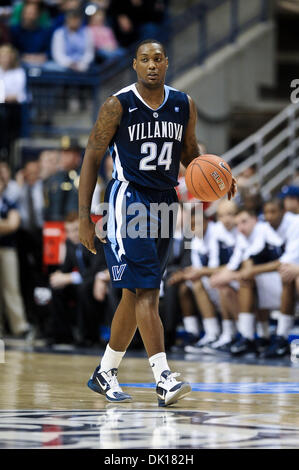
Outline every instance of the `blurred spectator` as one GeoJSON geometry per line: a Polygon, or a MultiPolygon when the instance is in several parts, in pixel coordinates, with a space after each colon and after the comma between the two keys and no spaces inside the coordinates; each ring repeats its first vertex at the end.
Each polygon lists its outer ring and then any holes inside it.
{"type": "Polygon", "coordinates": [[[4,103],[23,103],[26,99],[26,76],[24,70],[19,66],[17,50],[10,44],[0,46],[0,79],[4,85],[4,103]]]}
{"type": "Polygon", "coordinates": [[[0,152],[7,158],[9,154],[10,147],[14,140],[20,136],[22,123],[22,112],[20,104],[26,102],[26,78],[24,70],[19,65],[17,51],[9,44],[0,46],[0,81],[2,84],[0,91],[0,125],[1,129],[6,129],[6,132],[0,132],[0,152]]]}
{"type": "Polygon", "coordinates": [[[119,47],[119,46],[113,31],[106,23],[106,15],[104,9],[98,9],[91,17],[89,23],[89,29],[91,33],[92,38],[94,47],[96,52],[96,57],[100,62],[107,61],[112,61],[116,59],[120,58],[124,56],[126,52],[123,48],[119,47]]]}
{"type": "Polygon", "coordinates": [[[53,5],[52,4],[51,8],[53,20],[53,30],[55,30],[60,27],[65,23],[65,16],[67,12],[76,10],[80,10],[83,16],[83,4],[82,0],[59,0],[56,2],[57,4],[55,9],[53,5]]]}
{"type": "Polygon", "coordinates": [[[65,219],[66,215],[73,211],[77,211],[78,201],[78,190],[79,176],[81,161],[81,154],[82,150],[77,140],[66,136],[62,138],[61,164],[60,162],[61,169],[47,179],[44,183],[45,205],[45,212],[44,216],[46,221],[61,221],[65,219]]]}
{"type": "Polygon", "coordinates": [[[11,202],[14,203],[18,204],[20,197],[20,188],[17,182],[11,178],[11,170],[7,162],[5,161],[0,161],[0,176],[3,180],[5,185],[5,189],[3,195],[7,199],[11,202]]]}
{"type": "Polygon", "coordinates": [[[263,199],[261,194],[260,193],[252,194],[246,192],[246,193],[243,194],[243,207],[249,210],[250,211],[254,211],[258,217],[262,219],[263,217],[263,199]]]}
{"type": "Polygon", "coordinates": [[[44,4],[43,0],[23,0],[25,1],[20,1],[15,3],[13,9],[10,20],[10,24],[13,26],[20,25],[22,21],[22,15],[25,4],[31,3],[38,4],[40,11],[37,23],[39,27],[50,27],[51,25],[51,19],[49,14],[44,4]]]}
{"type": "Polygon", "coordinates": [[[57,150],[45,150],[40,153],[39,157],[40,169],[40,178],[44,181],[45,181],[53,175],[58,171],[59,171],[60,166],[60,162],[61,156],[59,151],[57,150]]]}
{"type": "Polygon", "coordinates": [[[40,171],[39,160],[27,162],[23,170],[24,183],[21,189],[20,207],[21,226],[18,232],[18,252],[20,264],[20,273],[22,293],[28,317],[31,323],[38,324],[37,315],[35,310],[34,293],[35,287],[40,285],[43,277],[42,260],[42,241],[43,211],[44,201],[42,180],[40,178],[40,171]]]}
{"type": "MultiPolygon", "coordinates": [[[[244,170],[241,174],[237,177],[238,191],[236,198],[237,204],[242,205],[244,204],[244,200],[246,197],[248,201],[253,200],[257,194],[259,194],[260,190],[260,186],[255,177],[257,176],[257,170],[256,165],[252,165],[244,170]]],[[[259,207],[259,211],[261,210],[259,207]]]]}
{"type": "Polygon", "coordinates": [[[295,186],[293,185],[291,186],[285,186],[283,187],[279,196],[284,202],[284,210],[292,212],[296,214],[299,214],[299,186],[295,186]]]}
{"type": "Polygon", "coordinates": [[[44,207],[42,180],[40,178],[40,167],[38,161],[30,161],[25,164],[23,174],[24,172],[24,184],[21,189],[20,208],[21,224],[23,228],[30,232],[41,229],[43,225],[43,205],[44,207]]]}
{"type": "Polygon", "coordinates": [[[108,14],[111,19],[115,33],[119,42],[123,47],[127,47],[136,41],[151,37],[160,40],[164,39],[162,26],[165,19],[167,2],[164,0],[129,0],[125,2],[121,2],[117,0],[111,0],[108,10],[108,14]]]}
{"type": "Polygon", "coordinates": [[[8,43],[11,41],[9,28],[8,27],[4,22],[0,20],[0,46],[8,43]]]}
{"type": "Polygon", "coordinates": [[[23,5],[21,23],[11,27],[11,34],[13,43],[20,53],[23,64],[30,66],[33,65],[41,66],[47,61],[49,54],[49,49],[51,37],[51,28],[44,27],[39,25],[40,11],[40,4],[30,2],[23,5]]]}
{"type": "Polygon", "coordinates": [[[78,213],[70,213],[65,220],[65,225],[67,237],[65,259],[61,268],[50,275],[50,283],[52,290],[52,301],[50,306],[53,320],[53,343],[71,343],[75,341],[81,344],[87,341],[94,343],[99,342],[99,325],[108,320],[106,316],[109,309],[108,304],[108,298],[110,277],[106,265],[103,246],[99,241],[97,245],[97,257],[93,256],[84,246],[80,244],[78,213]]]}
{"type": "Polygon", "coordinates": [[[65,25],[55,31],[52,40],[51,48],[52,52],[52,56],[55,62],[58,67],[57,70],[65,70],[70,69],[74,71],[81,72],[87,71],[94,58],[94,49],[91,35],[89,29],[82,25],[82,17],[80,11],[71,11],[66,14],[65,25]]]}
{"type": "Polygon", "coordinates": [[[3,178],[0,176],[0,281],[1,289],[0,293],[4,306],[4,312],[6,316],[11,333],[16,336],[21,337],[25,336],[29,331],[29,325],[27,321],[19,286],[19,268],[16,250],[16,239],[15,235],[20,223],[20,217],[15,204],[6,199],[4,195],[5,185],[3,178]]]}

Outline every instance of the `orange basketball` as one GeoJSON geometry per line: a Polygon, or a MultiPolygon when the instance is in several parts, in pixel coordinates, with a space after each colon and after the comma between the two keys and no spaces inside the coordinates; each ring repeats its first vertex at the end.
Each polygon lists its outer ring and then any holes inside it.
{"type": "Polygon", "coordinates": [[[210,154],[205,154],[194,159],[188,166],[186,170],[185,177],[186,186],[191,194],[196,198],[202,201],[211,202],[219,199],[227,194],[231,186],[232,180],[232,175],[230,166],[221,157],[210,154]]]}

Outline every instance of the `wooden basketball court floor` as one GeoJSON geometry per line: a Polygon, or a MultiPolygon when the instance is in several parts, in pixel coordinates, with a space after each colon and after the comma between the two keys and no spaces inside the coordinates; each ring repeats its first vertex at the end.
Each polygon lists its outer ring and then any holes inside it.
{"type": "Polygon", "coordinates": [[[8,349],[5,353],[5,362],[0,364],[0,448],[39,449],[79,449],[210,449],[299,448],[299,366],[287,360],[280,365],[229,360],[225,358],[190,356],[176,360],[169,354],[169,362],[173,371],[181,372],[183,378],[192,383],[192,394],[168,408],[158,408],[152,374],[145,354],[129,354],[123,361],[119,370],[119,381],[133,397],[133,403],[118,405],[110,404],[101,396],[91,391],[85,384],[99,361],[99,355],[37,352],[33,350],[8,349]]]}

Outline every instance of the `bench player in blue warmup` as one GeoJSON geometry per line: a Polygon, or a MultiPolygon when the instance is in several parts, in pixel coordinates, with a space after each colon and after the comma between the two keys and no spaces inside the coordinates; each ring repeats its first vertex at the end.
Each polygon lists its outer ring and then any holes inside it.
{"type": "MultiPolygon", "coordinates": [[[[100,163],[109,145],[114,163],[114,170],[104,198],[115,210],[109,212],[106,238],[101,240],[105,243],[105,254],[113,286],[122,288],[122,298],[115,312],[111,327],[111,336],[101,361],[88,382],[88,386],[94,391],[104,395],[109,402],[131,402],[131,396],[123,392],[117,380],[118,367],[137,329],[141,335],[157,385],[156,390],[159,406],[167,406],[186,396],[191,390],[190,383],[175,380],[178,375],[170,371],[164,348],[164,333],[158,310],[160,282],[166,266],[172,235],[167,238],[138,238],[122,237],[123,224],[128,225],[129,218],[122,215],[121,206],[138,202],[143,204],[148,212],[151,203],[165,203],[169,205],[178,201],[175,190],[180,162],[186,167],[199,153],[195,132],[196,118],[196,107],[191,98],[184,93],[165,85],[165,78],[168,62],[164,46],[156,40],[147,39],[138,45],[133,63],[137,76],[137,82],[121,90],[106,100],[100,108],[99,115],[89,138],[81,171],[79,191],[80,241],[92,252],[96,253],[94,241],[95,227],[90,218],[90,206],[100,163]]],[[[235,195],[236,184],[234,179],[228,197],[235,195]]],[[[156,222],[161,229],[161,217],[156,222]]]]}

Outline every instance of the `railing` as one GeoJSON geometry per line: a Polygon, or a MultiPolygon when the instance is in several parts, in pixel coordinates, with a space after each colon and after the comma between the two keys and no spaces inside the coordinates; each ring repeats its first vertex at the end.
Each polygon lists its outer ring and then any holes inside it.
{"type": "Polygon", "coordinates": [[[255,165],[257,169],[256,174],[250,179],[249,183],[258,183],[261,189],[261,194],[265,198],[278,191],[282,185],[294,174],[299,165],[299,157],[298,153],[299,143],[299,104],[291,104],[271,120],[258,131],[247,138],[236,146],[221,156],[229,163],[233,170],[233,174],[237,176],[249,167],[255,165]]]}
{"type": "MultiPolygon", "coordinates": [[[[135,80],[135,75],[131,66],[135,44],[120,62],[110,67],[100,66],[93,74],[67,73],[50,73],[37,68],[32,69],[28,74],[28,84],[29,92],[32,98],[30,118],[32,132],[41,133],[48,135],[65,133],[84,134],[89,131],[96,117],[99,105],[105,98],[130,82],[135,80]],[[66,124],[69,119],[62,119],[56,123],[55,114],[58,109],[67,116],[67,109],[65,109],[65,98],[61,93],[62,87],[72,87],[74,96],[82,89],[89,90],[85,115],[80,109],[77,113],[77,119],[81,124],[76,126],[73,122],[76,117],[76,113],[72,112],[74,120],[66,124]]],[[[234,43],[240,34],[253,25],[266,21],[269,15],[269,0],[202,0],[182,14],[169,20],[163,27],[161,34],[161,39],[166,45],[169,58],[169,66],[167,79],[169,83],[195,64],[203,64],[208,57],[225,45],[234,43]]]]}

